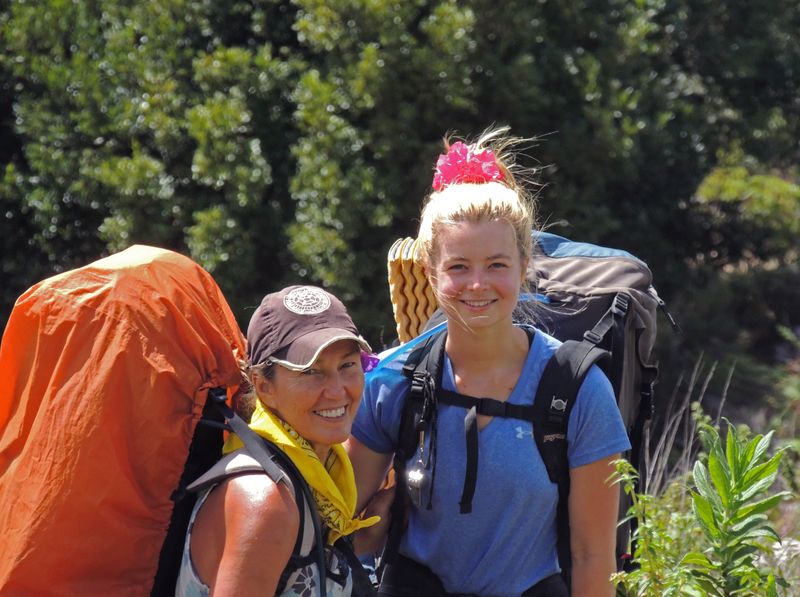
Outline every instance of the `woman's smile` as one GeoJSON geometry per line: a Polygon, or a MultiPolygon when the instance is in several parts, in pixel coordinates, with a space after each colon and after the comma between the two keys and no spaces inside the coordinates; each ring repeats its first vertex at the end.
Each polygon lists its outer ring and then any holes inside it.
{"type": "Polygon", "coordinates": [[[347,410],[346,406],[342,406],[337,408],[321,410],[314,411],[317,415],[323,418],[328,419],[336,419],[344,417],[347,410]]]}

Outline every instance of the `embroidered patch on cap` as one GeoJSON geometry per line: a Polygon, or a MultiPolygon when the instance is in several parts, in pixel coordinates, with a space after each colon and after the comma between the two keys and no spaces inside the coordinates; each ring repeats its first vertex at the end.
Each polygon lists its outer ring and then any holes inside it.
{"type": "Polygon", "coordinates": [[[286,308],[294,313],[302,315],[312,315],[324,312],[332,305],[329,296],[323,291],[315,287],[304,286],[293,290],[284,297],[283,303],[286,308]]]}

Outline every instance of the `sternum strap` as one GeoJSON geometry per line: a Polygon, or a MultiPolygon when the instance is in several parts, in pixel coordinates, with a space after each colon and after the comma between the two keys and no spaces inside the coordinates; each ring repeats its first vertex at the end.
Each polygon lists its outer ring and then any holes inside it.
{"type": "Polygon", "coordinates": [[[446,390],[440,389],[437,394],[437,399],[439,403],[457,406],[466,409],[467,413],[464,420],[466,447],[466,470],[460,505],[460,512],[465,515],[472,511],[472,501],[477,483],[479,439],[477,424],[477,415],[517,419],[533,421],[534,413],[534,405],[518,405],[490,398],[481,398],[473,397],[446,390]]]}

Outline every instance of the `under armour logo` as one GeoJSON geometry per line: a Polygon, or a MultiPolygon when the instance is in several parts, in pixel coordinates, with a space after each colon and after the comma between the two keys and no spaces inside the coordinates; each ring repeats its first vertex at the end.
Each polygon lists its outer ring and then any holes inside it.
{"type": "Polygon", "coordinates": [[[517,439],[522,439],[527,436],[533,436],[533,434],[531,430],[525,429],[518,425],[515,429],[517,439]]]}

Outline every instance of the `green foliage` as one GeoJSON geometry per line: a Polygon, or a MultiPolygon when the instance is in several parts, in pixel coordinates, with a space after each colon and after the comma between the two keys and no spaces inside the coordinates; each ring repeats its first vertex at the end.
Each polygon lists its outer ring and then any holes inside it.
{"type": "Polygon", "coordinates": [[[703,180],[697,189],[696,198],[699,204],[699,210],[706,218],[716,244],[713,249],[717,263],[730,263],[745,259],[752,263],[763,262],[774,259],[796,264],[800,255],[797,250],[796,238],[800,235],[800,221],[797,217],[797,211],[800,206],[800,186],[778,173],[763,173],[763,167],[738,152],[723,156],[724,163],[710,172],[703,180]]]}
{"type": "MultiPolygon", "coordinates": [[[[791,0],[779,0],[757,10],[745,0],[706,3],[656,0],[551,1],[357,0],[184,0],[124,1],[3,0],[0,7],[0,165],[3,169],[1,231],[9,249],[3,252],[4,293],[1,319],[18,293],[46,274],[76,266],[133,243],[157,244],[189,253],[212,271],[242,322],[263,293],[299,279],[327,285],[349,303],[367,335],[379,345],[393,341],[385,268],[386,252],[395,238],[412,234],[444,133],[476,134],[492,123],[510,124],[515,135],[541,137],[522,161],[541,169],[540,220],[566,235],[629,249],[651,263],[661,295],[679,302],[691,287],[720,288],[723,269],[756,262],[796,269],[796,173],[800,49],[793,41],[800,19],[791,0]],[[25,246],[25,263],[14,257],[18,246],[25,246]]],[[[796,304],[791,274],[782,269],[770,295],[738,300],[736,319],[713,326],[688,326],[690,348],[706,337],[724,347],[736,329],[770,325],[765,342],[774,346],[776,325],[797,326],[796,315],[769,319],[784,303],[796,304]],[[743,322],[741,312],[760,316],[743,322]]],[[[731,296],[720,289],[721,297],[708,293],[690,311],[714,314],[731,296]]],[[[763,345],[742,341],[740,350],[761,357],[763,345]]]]}
{"type": "Polygon", "coordinates": [[[778,595],[779,587],[787,585],[776,569],[761,569],[757,555],[771,552],[773,542],[781,540],[767,517],[786,496],[787,492],[768,493],[775,481],[784,451],[779,450],[771,456],[768,452],[773,433],[752,436],[746,429],[737,430],[730,423],[724,442],[715,427],[701,421],[698,431],[706,454],[695,462],[692,474],[694,489],[690,490],[691,510],[686,506],[686,490],[677,481],[660,497],[638,494],[634,490],[635,471],[625,462],[617,463],[617,469],[623,486],[634,502],[628,514],[638,520],[636,560],[640,568],[628,573],[618,573],[615,578],[628,595],[778,595]]]}
{"type": "Polygon", "coordinates": [[[754,564],[757,551],[768,551],[771,542],[780,540],[767,518],[767,514],[786,496],[786,491],[764,497],[775,481],[783,452],[779,451],[770,457],[767,452],[773,433],[748,438],[744,433],[738,434],[730,423],[724,447],[716,429],[708,425],[700,426],[700,435],[708,456],[707,465],[699,461],[694,465],[693,476],[696,490],[692,492],[693,510],[710,545],[705,553],[691,552],[684,557],[683,562],[691,567],[707,588],[715,587],[715,594],[752,594],[757,590],[763,590],[774,595],[776,578],[773,573],[759,571],[754,564]]]}
{"type": "Polygon", "coordinates": [[[637,567],[632,572],[615,574],[615,578],[624,594],[642,596],[703,595],[702,586],[687,567],[681,563],[682,555],[692,550],[700,541],[701,532],[689,506],[689,500],[682,482],[673,482],[660,496],[644,493],[637,493],[635,489],[638,473],[626,460],[620,460],[615,463],[619,481],[632,501],[627,516],[637,519],[635,563],[637,567]]]}

